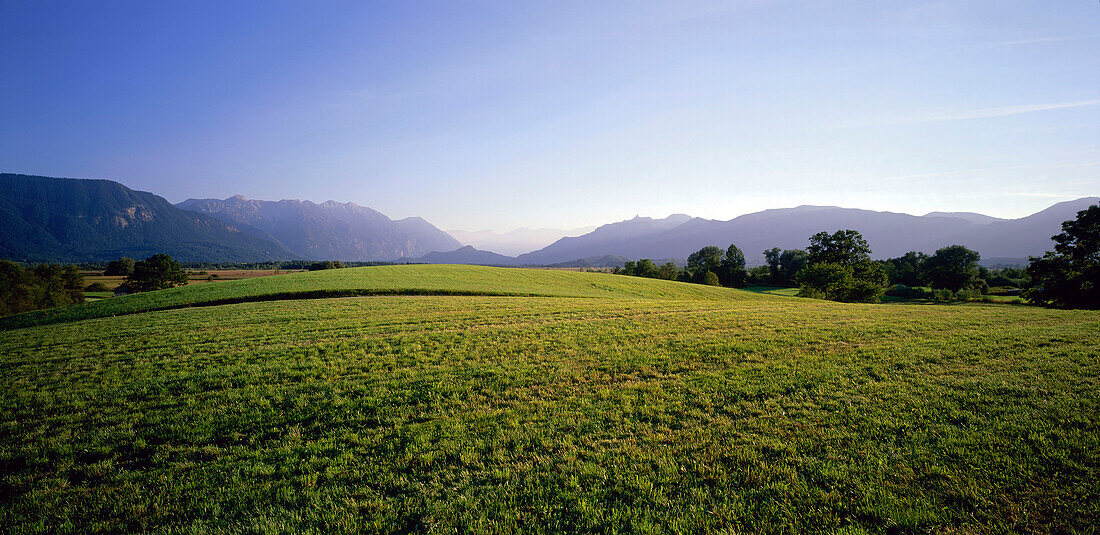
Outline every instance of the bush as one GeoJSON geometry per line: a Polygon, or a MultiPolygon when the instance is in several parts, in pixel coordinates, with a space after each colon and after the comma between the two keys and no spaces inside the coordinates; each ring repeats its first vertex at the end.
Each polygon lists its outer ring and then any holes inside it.
{"type": "Polygon", "coordinates": [[[105,292],[110,291],[104,284],[99,282],[97,282],[90,284],[84,288],[84,291],[89,292],[105,292]]]}
{"type": "Polygon", "coordinates": [[[882,286],[877,283],[855,279],[853,279],[846,284],[837,288],[835,294],[835,300],[843,302],[854,303],[876,303],[880,302],[884,290],[882,286]]]}
{"type": "Polygon", "coordinates": [[[981,297],[982,293],[978,289],[972,288],[963,288],[954,294],[955,300],[966,301],[981,297]]]}
{"type": "Polygon", "coordinates": [[[720,282],[718,276],[714,272],[707,270],[703,277],[703,284],[707,285],[716,286],[720,286],[720,282]]]}
{"type": "Polygon", "coordinates": [[[938,289],[933,292],[933,298],[937,301],[945,302],[949,302],[954,300],[954,294],[951,290],[947,289],[938,289]]]}

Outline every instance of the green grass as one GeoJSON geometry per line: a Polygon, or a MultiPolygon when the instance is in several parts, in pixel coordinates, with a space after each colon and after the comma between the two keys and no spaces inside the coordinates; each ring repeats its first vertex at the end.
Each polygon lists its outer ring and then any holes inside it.
{"type": "MultiPolygon", "coordinates": [[[[400,296],[258,302],[160,311],[9,330],[0,339],[0,523],[12,532],[315,533],[347,532],[718,533],[925,533],[1090,532],[1100,509],[1100,313],[981,304],[903,306],[851,305],[598,274],[468,268],[478,282],[454,283],[467,290],[504,288],[538,294],[588,292],[584,297],[400,296]]],[[[460,276],[454,268],[409,267],[410,281],[391,271],[390,288],[460,276]]]]}
{"type": "Polygon", "coordinates": [[[671,299],[714,299],[727,294],[722,289],[684,283],[663,283],[648,279],[616,276],[604,273],[584,273],[568,271],[497,268],[457,265],[402,265],[328,270],[192,285],[55,309],[36,311],[0,318],[0,330],[175,308],[263,300],[396,294],[425,294],[584,297],[637,297],[671,299]]]}
{"type": "Polygon", "coordinates": [[[767,294],[772,295],[778,295],[792,297],[796,296],[799,292],[799,288],[791,287],[759,286],[750,286],[743,289],[750,292],[767,294]]]}
{"type": "Polygon", "coordinates": [[[106,298],[115,296],[112,291],[92,292],[85,291],[83,294],[85,298],[100,299],[106,298]]]}

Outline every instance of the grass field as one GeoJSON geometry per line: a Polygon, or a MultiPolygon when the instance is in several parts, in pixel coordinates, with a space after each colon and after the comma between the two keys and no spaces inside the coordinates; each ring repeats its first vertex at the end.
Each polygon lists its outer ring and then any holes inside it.
{"type": "MultiPolygon", "coordinates": [[[[188,285],[262,277],[301,271],[297,270],[291,271],[286,270],[259,269],[255,270],[211,270],[207,271],[187,270],[188,276],[188,285]],[[214,277],[214,281],[208,279],[212,274],[214,277]]],[[[104,275],[99,271],[82,271],[85,285],[89,285],[97,282],[104,285],[107,289],[112,291],[125,282],[126,276],[113,276],[104,275]]],[[[92,295],[103,292],[84,292],[86,297],[102,298],[106,296],[92,295]]]]}
{"type": "Polygon", "coordinates": [[[93,302],[65,308],[36,311],[0,318],[0,329],[37,325],[182,307],[268,299],[285,299],[387,294],[456,294],[573,297],[620,297],[714,299],[728,294],[717,288],[686,284],[656,284],[640,278],[615,276],[603,273],[584,273],[561,270],[538,270],[448,265],[441,266],[404,265],[302,272],[274,277],[249,278],[210,284],[193,285],[93,302]]]}
{"type": "Polygon", "coordinates": [[[922,533],[1091,532],[1100,513],[1100,313],[989,304],[919,305],[851,305],[605,274],[444,266],[384,266],[244,280],[84,304],[79,315],[28,316],[47,325],[9,329],[0,335],[0,524],[15,532],[297,533],[301,532],[598,533],[922,533]],[[232,298],[347,289],[479,292],[487,295],[373,295],[368,297],[251,302],[135,313],[173,303],[199,304],[232,298]]]}

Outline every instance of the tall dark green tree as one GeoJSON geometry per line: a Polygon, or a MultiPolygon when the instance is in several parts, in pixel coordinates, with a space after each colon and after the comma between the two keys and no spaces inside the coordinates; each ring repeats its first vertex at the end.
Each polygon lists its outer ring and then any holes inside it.
{"type": "Polygon", "coordinates": [[[1031,285],[1024,291],[1024,296],[1034,303],[1050,307],[1100,309],[1100,204],[1078,212],[1076,219],[1063,222],[1062,232],[1052,238],[1055,243],[1054,251],[1048,251],[1041,257],[1032,257],[1027,272],[1031,279],[1031,285]]]}
{"type": "Polygon", "coordinates": [[[939,249],[921,263],[921,270],[923,277],[933,288],[945,288],[955,292],[977,282],[978,269],[977,263],[980,259],[980,254],[961,245],[952,245],[939,249]]]}
{"type": "Polygon", "coordinates": [[[724,278],[723,282],[727,285],[733,287],[743,287],[747,275],[745,268],[746,261],[742,250],[733,243],[727,249],[721,263],[721,272],[724,278]]]}
{"type": "Polygon", "coordinates": [[[784,250],[780,256],[779,261],[779,267],[778,280],[773,281],[778,284],[793,284],[796,274],[808,264],[808,255],[806,251],[801,249],[794,250],[784,250]]]}
{"type": "Polygon", "coordinates": [[[687,268],[691,275],[697,282],[702,282],[703,275],[708,271],[716,273],[720,270],[723,258],[723,252],[718,246],[707,246],[688,256],[687,268]]]}
{"type": "Polygon", "coordinates": [[[777,283],[780,277],[779,274],[781,262],[782,250],[776,246],[772,248],[764,251],[765,261],[769,269],[770,277],[772,283],[777,283]]]}
{"type": "Polygon", "coordinates": [[[634,267],[634,276],[652,278],[658,278],[659,274],[659,269],[651,259],[646,258],[638,261],[634,267]]]}
{"type": "Polygon", "coordinates": [[[911,251],[900,257],[889,259],[885,261],[885,266],[890,284],[902,284],[908,286],[923,286],[926,282],[922,271],[924,263],[929,256],[923,252],[911,251]]]}
{"type": "Polygon", "coordinates": [[[680,275],[680,270],[676,264],[672,262],[667,262],[659,267],[658,278],[669,280],[677,280],[680,275]]]}
{"type": "Polygon", "coordinates": [[[185,285],[187,281],[187,276],[180,263],[167,254],[157,254],[135,263],[134,272],[126,279],[126,285],[136,292],[151,291],[185,285]]]}
{"type": "Polygon", "coordinates": [[[849,266],[870,260],[871,249],[866,241],[858,231],[846,229],[839,230],[832,234],[822,231],[810,237],[810,244],[807,250],[809,263],[832,263],[849,266]]]}
{"type": "Polygon", "coordinates": [[[887,279],[885,271],[879,263],[871,261],[869,245],[859,232],[852,230],[839,230],[834,233],[820,232],[810,237],[810,245],[807,249],[808,265],[800,271],[796,278],[800,287],[800,295],[849,302],[878,302],[883,294],[887,279]]]}
{"type": "Polygon", "coordinates": [[[132,274],[135,266],[135,260],[127,257],[123,257],[108,263],[104,272],[104,275],[113,276],[128,276],[132,274]]]}

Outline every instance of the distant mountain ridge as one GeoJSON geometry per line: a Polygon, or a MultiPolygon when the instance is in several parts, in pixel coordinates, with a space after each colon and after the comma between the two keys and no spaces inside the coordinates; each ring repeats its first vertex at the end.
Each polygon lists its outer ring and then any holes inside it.
{"type": "Polygon", "coordinates": [[[763,263],[762,251],[774,247],[786,249],[805,248],[812,233],[842,229],[856,229],[869,241],[875,258],[897,257],[911,250],[930,252],[947,245],[960,244],[980,252],[984,259],[1015,263],[1053,248],[1051,237],[1061,231],[1061,222],[1075,218],[1077,212],[1100,202],[1097,196],[1059,203],[1027,217],[1008,220],[967,212],[931,212],[923,216],[826,206],[806,206],[765,210],[722,221],[677,214],[661,219],[641,217],[604,225],[583,235],[558,239],[546,247],[513,257],[466,246],[418,216],[394,221],[372,209],[352,203],[250,200],[237,195],[228,199],[189,199],[175,206],[153,193],[135,191],[113,181],[43,177],[0,173],[0,258],[24,261],[82,262],[165,253],[187,262],[242,262],[296,259],[366,261],[411,261],[500,265],[566,265],[591,266],[622,263],[623,259],[683,259],[703,246],[737,244],[745,253],[749,266],[763,263]]]}
{"type": "Polygon", "coordinates": [[[469,245],[481,250],[490,251],[505,255],[516,255],[540,249],[564,237],[571,236],[578,236],[592,231],[596,228],[592,226],[565,230],[559,229],[541,228],[537,229],[523,228],[515,229],[507,232],[499,233],[489,230],[476,231],[446,230],[449,234],[465,245],[469,245]]]}
{"type": "Polygon", "coordinates": [[[394,221],[375,210],[352,203],[329,201],[318,204],[310,201],[290,200],[273,201],[248,199],[238,195],[223,200],[213,199],[189,199],[177,204],[178,208],[208,215],[237,226],[254,236],[275,241],[303,258],[351,261],[391,261],[421,256],[433,251],[458,249],[463,244],[418,216],[394,221]]]}
{"type": "Polygon", "coordinates": [[[114,181],[59,178],[5,173],[0,175],[0,258],[33,262],[72,262],[113,260],[123,256],[143,258],[153,254],[167,253],[184,262],[233,262],[294,259],[294,253],[277,243],[242,232],[239,228],[213,217],[178,209],[161,197],[151,193],[132,190],[114,181]]]}
{"type": "MultiPolygon", "coordinates": [[[[1088,197],[1057,204],[1035,214],[1018,219],[1006,220],[978,214],[933,212],[924,216],[825,206],[801,206],[783,209],[770,209],[748,214],[726,221],[695,218],[680,214],[661,219],[638,217],[630,220],[604,225],[585,235],[562,239],[542,249],[517,256],[513,265],[551,265],[607,255],[633,259],[684,258],[704,246],[737,244],[744,252],[749,265],[763,264],[762,251],[775,247],[786,249],[802,249],[808,245],[808,238],[817,232],[853,229],[861,232],[872,248],[874,258],[898,257],[909,251],[932,252],[947,245],[960,244],[980,252],[983,258],[1008,260],[1040,255],[1053,247],[1051,236],[1061,232],[1061,222],[1075,218],[1077,212],[1099,202],[1099,197],[1088,197]]],[[[446,257],[435,256],[433,261],[445,261],[446,257]]]]}

